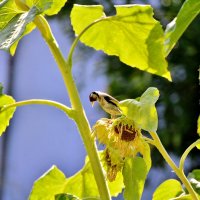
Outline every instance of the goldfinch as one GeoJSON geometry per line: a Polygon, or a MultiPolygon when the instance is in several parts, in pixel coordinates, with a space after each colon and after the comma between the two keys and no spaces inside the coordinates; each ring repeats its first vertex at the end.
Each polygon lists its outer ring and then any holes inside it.
{"type": "Polygon", "coordinates": [[[120,108],[118,106],[118,102],[119,104],[118,100],[117,100],[111,96],[105,93],[99,91],[95,91],[93,92],[89,95],[89,99],[92,104],[93,107],[94,102],[97,101],[98,101],[103,110],[111,115],[111,118],[115,118],[117,116],[122,114],[120,108]]]}

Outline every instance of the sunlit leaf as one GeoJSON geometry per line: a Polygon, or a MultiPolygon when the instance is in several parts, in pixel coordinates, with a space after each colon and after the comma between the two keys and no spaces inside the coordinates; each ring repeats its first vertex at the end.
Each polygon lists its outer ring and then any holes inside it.
{"type": "Polygon", "coordinates": [[[81,36],[80,40],[87,45],[104,52],[109,55],[117,55],[121,61],[129,65],[151,73],[156,74],[171,80],[171,76],[167,68],[167,63],[164,56],[164,40],[163,31],[160,23],[153,18],[153,11],[151,6],[147,5],[133,5],[115,6],[116,10],[116,15],[107,17],[103,11],[103,6],[92,6],[74,5],[71,14],[71,19],[74,31],[78,35],[90,24],[96,20],[99,21],[92,26],[81,36]]]}
{"type": "Polygon", "coordinates": [[[174,179],[171,179],[167,180],[159,185],[155,192],[154,192],[152,200],[169,200],[169,199],[179,196],[182,192],[183,194],[183,190],[180,182],[174,179]]]}
{"type": "Polygon", "coordinates": [[[41,9],[42,13],[48,15],[54,15],[58,13],[65,4],[68,1],[66,0],[41,0],[37,1],[33,0],[25,0],[26,4],[30,7],[36,6],[39,9],[41,9]]]}
{"type": "Polygon", "coordinates": [[[156,131],[158,126],[158,119],[157,112],[155,106],[155,104],[159,96],[159,92],[157,88],[156,88],[151,87],[147,89],[139,99],[138,97],[138,101],[134,99],[128,99],[119,102],[119,106],[125,116],[134,120],[137,125],[141,128],[147,131],[156,131]]]}
{"type": "Polygon", "coordinates": [[[147,167],[147,171],[148,173],[151,167],[151,151],[148,143],[144,141],[142,141],[142,145],[140,145],[139,150],[139,151],[142,155],[147,167]]]}
{"type": "Polygon", "coordinates": [[[9,124],[11,118],[12,118],[15,111],[15,108],[10,108],[4,111],[3,112],[2,107],[7,105],[15,103],[15,101],[11,96],[5,95],[0,95],[0,137],[6,129],[6,128],[9,124]]]}
{"type": "Polygon", "coordinates": [[[32,189],[31,193],[29,197],[29,200],[41,200],[39,199],[46,200],[52,200],[56,199],[54,197],[56,194],[65,193],[65,187],[67,180],[65,177],[65,175],[55,166],[51,166],[53,167],[49,170],[37,180],[35,182],[32,189]]]}
{"type": "Polygon", "coordinates": [[[79,200],[79,198],[73,195],[69,194],[58,194],[56,195],[55,196],[55,200],[79,200]]]}
{"type": "Polygon", "coordinates": [[[54,15],[58,13],[65,4],[67,1],[68,0],[53,0],[53,2],[50,8],[44,11],[44,14],[48,15],[51,16],[49,15],[54,15]]]}
{"type": "Polygon", "coordinates": [[[47,10],[50,9],[53,3],[53,0],[36,0],[38,1],[34,0],[25,0],[25,4],[29,7],[31,8],[33,7],[37,7],[37,9],[38,9],[40,13],[42,13],[47,10]]]}
{"type": "MultiPolygon", "coordinates": [[[[34,184],[30,195],[29,200],[54,200],[54,199],[57,194],[57,198],[58,198],[60,194],[63,199],[67,196],[65,194],[74,196],[81,199],[87,198],[88,200],[91,199],[100,199],[98,190],[92,170],[90,163],[88,158],[86,158],[86,162],[82,169],[74,175],[68,178],[66,178],[64,174],[55,166],[54,166],[37,180],[34,184]]],[[[108,184],[110,190],[111,196],[117,196],[122,191],[124,184],[123,186],[123,181],[122,174],[119,173],[119,176],[117,176],[116,180],[111,183],[108,184]]]]}
{"type": "Polygon", "coordinates": [[[9,49],[13,44],[15,42],[22,36],[25,30],[27,25],[34,20],[35,17],[38,13],[38,11],[36,7],[33,7],[28,11],[21,14],[18,14],[14,16],[0,32],[0,49],[9,50],[9,49]]]}
{"type": "MultiPolygon", "coordinates": [[[[99,198],[99,194],[97,186],[95,180],[90,163],[88,162],[88,158],[86,158],[86,163],[84,167],[77,173],[73,176],[68,179],[66,186],[66,192],[72,194],[74,194],[80,198],[84,198],[88,197],[99,198]]],[[[111,196],[115,197],[120,193],[121,193],[124,186],[123,181],[123,177],[121,172],[118,172],[118,174],[115,181],[111,182],[108,182],[108,184],[111,196]]]]}
{"type": "Polygon", "coordinates": [[[72,194],[73,194],[80,198],[92,197],[97,198],[99,197],[99,193],[98,190],[94,177],[92,170],[88,162],[86,165],[77,173],[73,176],[67,179],[67,183],[65,189],[66,192],[72,194]]]}
{"type": "Polygon", "coordinates": [[[32,22],[36,16],[36,15],[41,14],[53,15],[59,12],[60,10],[64,5],[67,0],[41,0],[37,1],[33,0],[26,0],[24,3],[31,9],[25,12],[18,7],[17,6],[14,0],[8,0],[10,1],[5,0],[0,3],[0,49],[9,50],[10,50],[11,55],[14,55],[16,49],[19,41],[20,39],[31,32],[35,27],[34,23],[32,23],[32,22]]]}
{"type": "Polygon", "coordinates": [[[7,25],[12,19],[13,18],[18,14],[22,13],[23,12],[19,10],[16,5],[14,0],[6,0],[2,2],[1,1],[0,8],[0,32],[6,25],[7,27],[7,25]]]}
{"type": "Polygon", "coordinates": [[[173,21],[168,24],[165,33],[165,51],[166,57],[170,52],[181,36],[190,24],[194,19],[200,12],[200,1],[198,0],[186,0],[183,5],[177,16],[173,21]]]}
{"type": "Polygon", "coordinates": [[[124,198],[126,200],[140,200],[143,192],[145,182],[148,172],[148,170],[145,162],[143,158],[139,157],[135,157],[133,158],[128,158],[125,162],[124,169],[123,167],[124,185],[125,183],[124,198]]]}

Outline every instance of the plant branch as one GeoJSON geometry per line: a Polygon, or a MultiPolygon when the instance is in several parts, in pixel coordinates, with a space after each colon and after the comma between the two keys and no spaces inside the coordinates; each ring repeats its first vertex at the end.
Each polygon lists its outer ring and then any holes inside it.
{"type": "Polygon", "coordinates": [[[26,100],[17,102],[12,104],[6,105],[1,108],[0,112],[3,112],[9,109],[14,107],[18,107],[28,105],[38,104],[43,105],[47,105],[55,107],[61,110],[65,113],[71,118],[73,118],[73,111],[72,109],[68,107],[63,104],[59,103],[55,101],[48,100],[42,99],[29,99],[31,100],[26,100]]]}
{"type": "Polygon", "coordinates": [[[198,196],[197,195],[193,189],[190,183],[183,172],[183,171],[178,168],[167,152],[161,142],[157,134],[158,133],[152,132],[150,132],[150,136],[151,135],[153,139],[155,144],[154,144],[155,146],[161,154],[168,164],[173,170],[179,178],[181,181],[183,183],[190,194],[193,200],[199,200],[198,196]]]}
{"type": "Polygon", "coordinates": [[[180,170],[184,170],[184,165],[186,158],[190,152],[194,147],[196,147],[197,144],[200,144],[200,139],[198,139],[198,140],[191,144],[185,151],[182,156],[180,160],[179,166],[180,170]]]}
{"type": "MultiPolygon", "coordinates": [[[[48,23],[44,17],[40,15],[35,18],[34,22],[40,31],[43,37],[50,49],[50,50],[54,57],[60,71],[70,98],[71,105],[74,112],[74,119],[76,123],[80,133],[83,140],[84,145],[88,154],[95,178],[99,192],[101,200],[109,200],[110,198],[108,187],[103,171],[100,161],[95,142],[91,135],[91,129],[83,108],[75,82],[74,82],[71,70],[71,66],[72,62],[66,62],[51,31],[48,23]]],[[[71,61],[72,52],[68,58],[71,61]]],[[[73,48],[75,48],[75,44],[73,48]]]]}

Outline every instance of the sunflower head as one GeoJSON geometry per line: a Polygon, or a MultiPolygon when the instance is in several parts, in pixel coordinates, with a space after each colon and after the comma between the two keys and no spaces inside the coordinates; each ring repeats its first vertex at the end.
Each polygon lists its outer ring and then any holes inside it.
{"type": "Polygon", "coordinates": [[[105,156],[103,158],[107,168],[107,178],[111,181],[115,180],[118,170],[119,172],[122,168],[126,157],[134,156],[138,153],[142,138],[141,129],[137,127],[135,123],[131,120],[124,116],[123,116],[116,119],[111,119],[103,118],[97,121],[95,125],[93,127],[93,132],[97,138],[99,142],[105,145],[106,145],[106,149],[104,151],[105,156]]]}

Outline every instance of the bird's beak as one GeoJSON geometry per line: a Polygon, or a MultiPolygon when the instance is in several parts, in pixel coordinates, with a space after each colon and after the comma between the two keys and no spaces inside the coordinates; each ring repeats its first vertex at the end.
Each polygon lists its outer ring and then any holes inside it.
{"type": "Polygon", "coordinates": [[[94,102],[95,101],[91,101],[91,104],[93,108],[94,102]]]}

